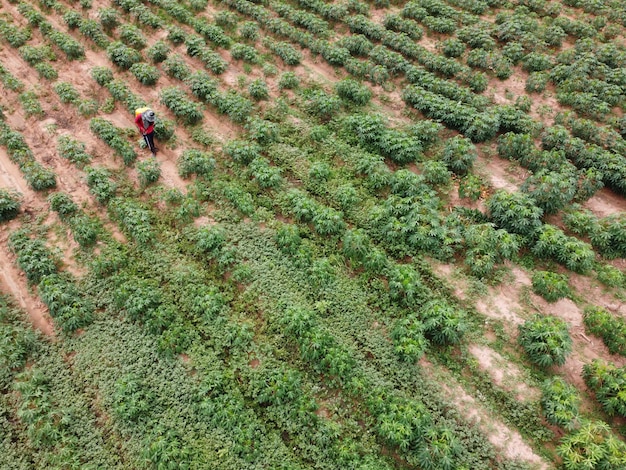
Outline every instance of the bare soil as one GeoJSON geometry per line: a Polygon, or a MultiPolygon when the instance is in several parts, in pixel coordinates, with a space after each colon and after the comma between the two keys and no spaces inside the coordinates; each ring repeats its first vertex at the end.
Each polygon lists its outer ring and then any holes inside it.
{"type": "Polygon", "coordinates": [[[489,374],[496,385],[516,395],[517,399],[521,401],[533,401],[539,399],[541,394],[539,390],[528,385],[529,378],[525,372],[520,369],[514,364],[486,345],[471,344],[469,348],[470,353],[475,357],[478,362],[480,368],[489,374]]]}
{"type": "Polygon", "coordinates": [[[441,387],[440,389],[464,418],[469,422],[477,425],[486,436],[490,443],[507,459],[516,459],[526,462],[536,469],[546,470],[553,467],[539,457],[523,439],[519,432],[510,428],[495,416],[493,412],[485,408],[479,401],[465,390],[458,381],[443,369],[439,367],[435,370],[434,366],[425,359],[421,359],[420,364],[424,371],[437,380],[441,387]]]}

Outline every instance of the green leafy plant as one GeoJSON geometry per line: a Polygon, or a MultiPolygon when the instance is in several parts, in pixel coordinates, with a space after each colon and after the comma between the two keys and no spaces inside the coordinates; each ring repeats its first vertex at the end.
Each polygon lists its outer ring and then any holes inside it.
{"type": "Polygon", "coordinates": [[[267,100],[269,96],[269,91],[267,85],[265,81],[261,79],[254,79],[248,86],[248,91],[251,97],[256,101],[267,100]]]}
{"type": "Polygon", "coordinates": [[[115,194],[117,187],[116,183],[111,178],[110,172],[105,168],[89,167],[86,168],[87,178],[87,184],[91,193],[95,196],[97,201],[101,204],[107,204],[108,202],[115,194]]]}
{"type": "Polygon", "coordinates": [[[195,149],[186,149],[181,155],[178,160],[178,172],[181,177],[186,178],[194,174],[206,178],[211,178],[215,167],[215,162],[210,153],[195,149]]]}
{"type": "Polygon", "coordinates": [[[8,221],[16,217],[19,212],[21,205],[21,195],[17,192],[2,188],[0,188],[0,222],[8,221]]]}
{"type": "Polygon", "coordinates": [[[390,334],[394,342],[394,350],[399,357],[404,361],[409,362],[414,362],[420,359],[425,352],[429,344],[424,334],[425,328],[422,322],[414,315],[412,315],[397,321],[394,328],[390,334]]]}
{"type": "Polygon", "coordinates": [[[163,69],[167,75],[180,80],[185,80],[191,74],[191,70],[184,60],[181,55],[175,54],[170,54],[163,62],[163,69]]]}
{"type": "Polygon", "coordinates": [[[93,218],[81,213],[74,216],[69,219],[69,223],[72,231],[72,235],[75,240],[81,247],[86,248],[93,246],[97,240],[98,234],[101,230],[99,221],[97,218],[93,218]]]}
{"type": "Polygon", "coordinates": [[[102,66],[97,66],[92,68],[90,73],[92,78],[101,86],[105,86],[114,79],[113,73],[110,68],[102,66]]]}
{"type": "Polygon", "coordinates": [[[27,117],[34,116],[42,116],[44,113],[43,108],[42,108],[37,95],[34,91],[30,90],[19,94],[18,98],[22,106],[27,117]]]}
{"type": "Polygon", "coordinates": [[[563,437],[557,449],[557,454],[562,458],[564,467],[568,470],[585,470],[593,468],[603,468],[616,470],[625,464],[626,445],[616,436],[612,433],[609,425],[601,421],[584,421],[576,431],[563,437]]]}
{"type": "Polygon", "coordinates": [[[278,85],[280,89],[295,89],[299,87],[300,80],[294,72],[285,72],[279,77],[278,85]]]}
{"type": "Polygon", "coordinates": [[[619,368],[610,363],[595,359],[590,363],[583,365],[583,378],[588,386],[595,392],[597,400],[600,402],[605,412],[611,416],[617,415],[622,416],[626,416],[626,367],[619,368]]]}
{"type": "Polygon", "coordinates": [[[603,308],[597,307],[585,307],[583,319],[586,331],[597,336],[601,337],[611,354],[619,354],[626,357],[626,321],[622,318],[612,314],[603,308]]]}
{"type": "Polygon", "coordinates": [[[71,83],[67,82],[60,82],[54,85],[54,89],[61,101],[61,102],[74,104],[78,102],[80,95],[78,91],[74,87],[71,83]]]}
{"type": "Polygon", "coordinates": [[[458,175],[463,176],[470,171],[477,156],[476,148],[471,142],[470,140],[456,136],[446,141],[443,153],[443,161],[451,171],[458,175]]]}
{"type": "Polygon", "coordinates": [[[159,178],[161,174],[160,163],[154,158],[149,158],[138,163],[136,167],[140,184],[144,187],[156,182],[159,178]]]}
{"type": "Polygon", "coordinates": [[[571,293],[568,281],[568,277],[565,275],[547,271],[536,271],[532,277],[532,283],[533,291],[550,302],[554,302],[562,298],[570,297],[571,293]]]}
{"type": "Polygon", "coordinates": [[[541,387],[542,392],[541,403],[546,418],[550,423],[570,429],[575,424],[578,417],[578,409],[581,399],[576,388],[568,383],[560,377],[556,376],[545,380],[541,387]]]}
{"type": "Polygon", "coordinates": [[[353,79],[345,79],[338,82],[335,86],[336,91],[339,97],[346,102],[359,106],[364,106],[369,103],[373,93],[364,85],[353,79]]]}
{"type": "Polygon", "coordinates": [[[542,209],[536,206],[533,199],[529,196],[523,193],[510,193],[503,190],[498,190],[487,201],[487,206],[493,221],[499,226],[511,232],[524,236],[533,236],[537,230],[541,227],[541,217],[543,213],[542,209]]]}
{"type": "Polygon", "coordinates": [[[176,87],[169,87],[161,90],[160,95],[160,99],[161,103],[168,107],[175,115],[189,125],[192,125],[197,123],[203,119],[202,105],[188,99],[184,91],[176,87]]]}
{"type": "Polygon", "coordinates": [[[120,41],[114,41],[108,46],[106,51],[109,58],[114,64],[123,69],[130,69],[131,66],[136,63],[141,62],[141,54],[135,49],[126,45],[120,41]]]}
{"type": "Polygon", "coordinates": [[[51,315],[64,331],[71,332],[87,325],[93,321],[94,308],[92,304],[84,298],[76,284],[75,280],[68,273],[58,274],[54,273],[43,277],[38,287],[40,296],[42,300],[48,307],[51,315]]]}
{"type": "Polygon", "coordinates": [[[66,193],[61,192],[57,192],[52,194],[48,197],[48,201],[52,210],[58,213],[60,218],[63,220],[67,220],[78,212],[79,209],[75,202],[72,200],[71,196],[66,193]]]}
{"type": "Polygon", "coordinates": [[[85,145],[84,143],[74,139],[67,135],[60,135],[57,140],[57,149],[61,157],[67,159],[73,164],[81,167],[90,162],[92,158],[85,150],[85,145]]]}
{"type": "Polygon", "coordinates": [[[146,53],[149,59],[154,63],[160,63],[166,60],[170,52],[170,49],[166,42],[159,40],[147,49],[146,53]]]}
{"type": "Polygon", "coordinates": [[[25,273],[29,282],[36,284],[40,282],[43,277],[55,273],[57,270],[56,261],[51,252],[46,246],[43,240],[36,238],[31,238],[28,232],[21,230],[12,234],[9,238],[9,248],[16,254],[18,264],[25,273]]]}
{"type": "Polygon", "coordinates": [[[138,27],[132,24],[124,23],[118,28],[120,41],[134,49],[140,50],[146,47],[147,43],[146,39],[143,35],[138,27]]]}
{"type": "Polygon", "coordinates": [[[568,331],[567,324],[562,320],[556,317],[536,315],[519,326],[519,335],[518,340],[520,344],[524,349],[532,362],[542,367],[549,367],[555,365],[563,365],[572,348],[572,341],[568,331]]]}
{"type": "Polygon", "coordinates": [[[122,130],[113,125],[111,122],[101,118],[93,118],[90,122],[90,130],[95,134],[114,150],[123,160],[126,165],[131,165],[135,160],[137,156],[133,148],[123,136],[122,130]]]}
{"type": "Polygon", "coordinates": [[[160,72],[158,70],[155,66],[140,62],[132,65],[129,70],[137,79],[142,84],[150,86],[156,84],[160,76],[160,72]]]}

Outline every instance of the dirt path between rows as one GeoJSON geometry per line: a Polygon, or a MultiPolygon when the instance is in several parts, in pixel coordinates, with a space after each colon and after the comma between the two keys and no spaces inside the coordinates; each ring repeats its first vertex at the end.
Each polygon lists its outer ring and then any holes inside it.
{"type": "Polygon", "coordinates": [[[441,385],[440,389],[446,398],[451,401],[459,412],[468,422],[476,424],[481,431],[485,434],[488,440],[506,459],[523,461],[529,464],[533,469],[542,470],[547,470],[555,467],[546,462],[538,455],[532,449],[523,439],[519,432],[510,428],[496,417],[491,410],[488,410],[465,390],[457,380],[449,373],[440,367],[435,368],[428,360],[423,359],[419,361],[423,369],[427,373],[441,385]]]}

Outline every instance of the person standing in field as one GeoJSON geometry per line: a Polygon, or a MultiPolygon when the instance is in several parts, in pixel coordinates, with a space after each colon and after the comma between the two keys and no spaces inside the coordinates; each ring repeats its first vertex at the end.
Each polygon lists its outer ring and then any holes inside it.
{"type": "Polygon", "coordinates": [[[143,108],[139,108],[135,110],[135,122],[145,141],[152,154],[156,156],[157,149],[154,144],[154,127],[156,116],[154,111],[149,108],[145,107],[143,108]]]}

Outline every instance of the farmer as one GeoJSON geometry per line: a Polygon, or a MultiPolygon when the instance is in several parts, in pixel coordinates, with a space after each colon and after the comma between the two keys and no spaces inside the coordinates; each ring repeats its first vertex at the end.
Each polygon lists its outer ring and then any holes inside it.
{"type": "Polygon", "coordinates": [[[154,156],[156,156],[157,149],[154,144],[154,125],[156,116],[154,111],[149,108],[146,107],[142,108],[135,109],[135,122],[145,141],[148,147],[154,156]]]}

